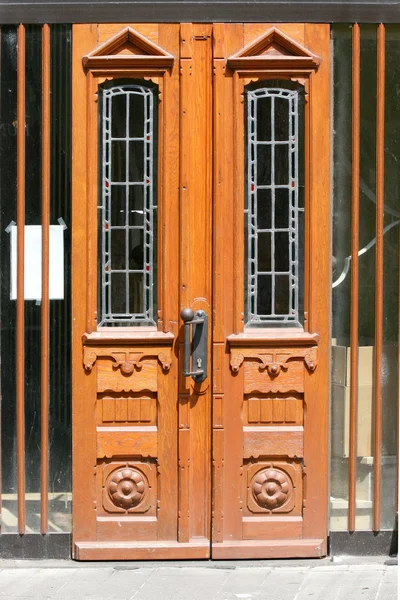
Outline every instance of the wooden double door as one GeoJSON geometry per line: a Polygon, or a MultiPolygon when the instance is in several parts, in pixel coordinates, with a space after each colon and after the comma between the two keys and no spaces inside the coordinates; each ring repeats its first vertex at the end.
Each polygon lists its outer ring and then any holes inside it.
{"type": "Polygon", "coordinates": [[[326,554],[327,522],[327,437],[330,250],[329,176],[330,152],[329,25],[310,24],[134,24],[74,25],[73,34],[73,556],[79,560],[312,557],[326,554]]]}

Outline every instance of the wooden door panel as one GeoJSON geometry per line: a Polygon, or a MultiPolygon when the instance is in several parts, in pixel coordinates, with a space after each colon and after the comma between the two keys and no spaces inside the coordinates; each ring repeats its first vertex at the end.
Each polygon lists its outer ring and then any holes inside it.
{"type": "Polygon", "coordinates": [[[215,193],[225,200],[214,211],[214,252],[216,268],[214,278],[214,347],[218,357],[218,388],[213,396],[219,410],[214,411],[213,433],[214,497],[213,558],[258,558],[297,556],[322,556],[326,551],[327,462],[328,352],[328,333],[329,237],[326,232],[329,222],[329,150],[326,144],[329,134],[329,27],[305,24],[244,24],[242,31],[235,25],[215,25],[214,83],[215,147],[215,193]],[[254,194],[254,186],[248,188],[246,167],[253,158],[245,154],[246,86],[268,87],[269,80],[300,84],[305,90],[305,118],[303,136],[305,144],[305,204],[304,325],[296,328],[271,326],[254,328],[245,325],[245,269],[244,200],[247,193],[254,194]]]}
{"type": "MultiPolygon", "coordinates": [[[[188,97],[181,97],[179,81],[181,35],[179,25],[137,24],[126,26],[117,24],[97,25],[74,25],[73,174],[74,189],[73,322],[74,368],[73,379],[74,515],[73,554],[78,559],[200,558],[209,556],[209,519],[206,505],[210,503],[209,456],[203,452],[209,436],[207,391],[201,390],[201,400],[190,386],[179,386],[184,398],[178,400],[179,266],[183,245],[179,253],[179,152],[194,156],[194,146],[208,148],[211,139],[198,124],[198,139],[181,144],[179,133],[180,103],[186,104],[190,131],[199,116],[191,113],[188,96],[195,92],[187,81],[188,97]],[[158,260],[156,266],[158,289],[157,327],[99,327],[97,323],[98,199],[104,179],[99,178],[108,155],[101,155],[101,136],[98,129],[99,85],[115,86],[150,82],[158,86],[158,170],[156,174],[158,222],[158,260]],[[193,416],[184,418],[186,404],[193,416]]],[[[189,305],[199,296],[210,304],[210,296],[204,287],[211,255],[209,251],[193,273],[185,274],[185,284],[194,296],[183,298],[189,305]]],[[[186,215],[189,223],[193,221],[196,204],[203,214],[202,203],[211,202],[200,172],[199,184],[189,171],[184,191],[194,197],[186,215]]],[[[200,56],[189,70],[202,100],[207,96],[207,73],[204,69],[204,59],[200,56]]],[[[199,244],[203,245],[202,231],[208,231],[201,221],[197,235],[199,244]]],[[[191,240],[187,247],[196,262],[196,246],[191,240]]],[[[208,112],[208,107],[200,103],[201,111],[208,112]]],[[[106,220],[106,228],[116,224],[106,220]]]]}

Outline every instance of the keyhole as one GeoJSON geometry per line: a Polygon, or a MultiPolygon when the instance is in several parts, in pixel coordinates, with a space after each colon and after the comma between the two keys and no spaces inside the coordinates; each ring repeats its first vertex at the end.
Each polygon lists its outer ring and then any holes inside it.
{"type": "Polygon", "coordinates": [[[202,360],[203,359],[199,358],[197,360],[197,367],[200,369],[202,366],[202,360]]]}

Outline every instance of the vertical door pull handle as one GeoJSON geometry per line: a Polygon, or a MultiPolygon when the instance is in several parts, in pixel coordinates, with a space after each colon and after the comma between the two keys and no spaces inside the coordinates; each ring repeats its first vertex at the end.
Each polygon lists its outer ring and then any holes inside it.
{"type": "Polygon", "coordinates": [[[186,308],[181,311],[181,317],[184,323],[184,352],[183,375],[185,377],[191,376],[195,382],[202,382],[207,378],[208,348],[208,316],[202,309],[195,312],[190,308],[186,308]]]}

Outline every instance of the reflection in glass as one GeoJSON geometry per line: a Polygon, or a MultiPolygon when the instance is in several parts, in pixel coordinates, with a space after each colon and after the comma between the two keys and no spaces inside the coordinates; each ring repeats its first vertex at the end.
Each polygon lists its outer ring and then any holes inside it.
{"type": "MultiPolygon", "coordinates": [[[[49,513],[48,530],[52,533],[71,531],[71,337],[70,273],[71,197],[70,191],[71,165],[71,26],[52,25],[50,39],[51,49],[51,142],[50,147],[51,169],[50,222],[55,225],[60,217],[67,225],[64,235],[64,300],[50,300],[49,403],[49,489],[48,501],[49,513]]],[[[16,120],[17,94],[16,78],[17,60],[17,27],[1,27],[1,51],[0,128],[6,150],[1,157],[0,188],[1,318],[1,470],[1,533],[15,532],[17,527],[16,442],[16,405],[15,382],[16,356],[15,351],[16,329],[15,313],[16,303],[10,300],[10,241],[6,229],[10,221],[16,221],[16,120]]],[[[32,301],[25,301],[25,467],[26,489],[25,499],[27,532],[40,532],[40,463],[41,377],[40,372],[41,350],[41,305],[32,301]]],[[[42,89],[41,66],[41,26],[26,26],[26,125],[25,132],[26,154],[26,187],[25,204],[27,225],[41,225],[41,158],[41,107],[42,89]]]]}
{"type": "Polygon", "coordinates": [[[16,221],[16,192],[17,170],[16,130],[17,108],[17,30],[15,26],[1,26],[1,49],[0,57],[1,65],[0,112],[0,127],[2,142],[7,149],[1,156],[0,183],[0,255],[2,267],[0,271],[1,315],[1,417],[0,421],[1,447],[1,470],[2,532],[17,532],[17,487],[16,422],[16,394],[15,377],[9,376],[16,371],[16,303],[10,300],[10,246],[9,235],[5,230],[11,220],[16,221]]]}
{"type": "MultiPolygon", "coordinates": [[[[350,403],[350,306],[351,272],[345,273],[346,260],[351,254],[351,175],[352,169],[351,146],[351,83],[352,79],[351,56],[351,25],[333,26],[334,72],[333,219],[332,361],[331,448],[331,493],[330,526],[331,530],[348,530],[348,514],[349,407],[350,403]]],[[[359,249],[365,249],[359,257],[358,324],[358,378],[356,468],[356,530],[372,530],[374,475],[374,419],[375,295],[376,175],[376,69],[377,44],[375,25],[361,25],[360,177],[359,249]]],[[[384,273],[383,295],[384,301],[382,372],[382,438],[381,529],[393,529],[395,516],[396,436],[398,381],[398,340],[400,185],[398,162],[400,158],[400,103],[396,88],[400,75],[400,26],[388,26],[386,40],[385,142],[384,273]]]]}
{"type": "Polygon", "coordinates": [[[64,260],[64,277],[65,293],[64,300],[53,300],[50,304],[50,394],[49,429],[49,512],[50,530],[58,532],[72,530],[71,510],[72,506],[72,477],[71,458],[72,454],[71,433],[71,248],[71,137],[72,131],[71,104],[71,90],[72,28],[68,25],[51,25],[51,113],[52,135],[51,172],[51,223],[56,223],[59,217],[63,218],[68,228],[64,232],[65,255],[64,260]]]}

